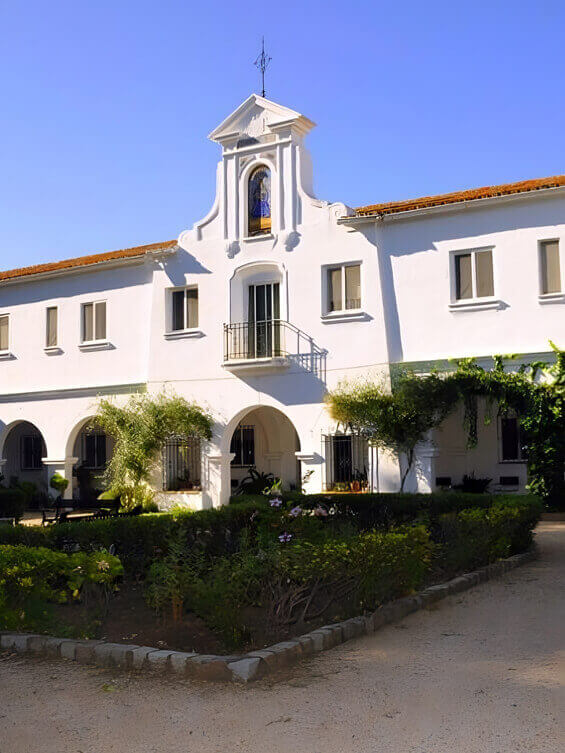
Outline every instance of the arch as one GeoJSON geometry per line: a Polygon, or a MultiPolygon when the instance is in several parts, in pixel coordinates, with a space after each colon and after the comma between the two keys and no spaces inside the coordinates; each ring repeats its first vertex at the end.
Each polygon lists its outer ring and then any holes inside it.
{"type": "Polygon", "coordinates": [[[5,426],[0,436],[0,458],[3,462],[0,470],[6,479],[15,478],[19,480],[34,483],[42,491],[47,491],[47,468],[43,461],[48,457],[46,444],[43,432],[31,421],[24,419],[19,419],[5,426]]]}
{"type": "Polygon", "coordinates": [[[234,487],[247,475],[249,465],[255,466],[259,472],[270,473],[281,478],[285,487],[297,487],[299,483],[300,469],[296,454],[301,448],[299,435],[291,419],[279,408],[264,404],[250,406],[238,412],[228,423],[224,431],[220,445],[224,453],[239,451],[240,463],[236,454],[231,465],[231,482],[234,487]],[[242,437],[239,443],[232,443],[232,439],[240,426],[242,427],[242,437]],[[248,444],[247,451],[251,448],[252,460],[243,455],[242,446],[246,440],[248,444]]]}
{"type": "Polygon", "coordinates": [[[83,430],[94,418],[96,414],[90,413],[75,421],[74,420],[72,427],[67,432],[66,450],[65,453],[66,457],[74,457],[74,450],[77,439],[83,430]]]}
{"type": "Polygon", "coordinates": [[[241,265],[235,269],[229,281],[229,290],[230,294],[229,305],[230,322],[242,322],[248,320],[248,289],[249,285],[278,282],[280,286],[280,309],[279,318],[286,320],[288,316],[288,297],[287,274],[284,264],[271,260],[257,260],[241,265]]]}

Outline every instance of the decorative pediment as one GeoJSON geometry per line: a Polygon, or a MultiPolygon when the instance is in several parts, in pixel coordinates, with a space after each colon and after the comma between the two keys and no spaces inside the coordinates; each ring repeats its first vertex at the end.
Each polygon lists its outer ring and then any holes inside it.
{"type": "Polygon", "coordinates": [[[265,137],[274,136],[281,131],[289,130],[303,136],[316,125],[307,118],[295,111],[266,99],[256,94],[252,94],[214,130],[209,135],[210,139],[223,145],[241,142],[240,146],[245,144],[246,139],[251,143],[266,140],[265,137]]]}

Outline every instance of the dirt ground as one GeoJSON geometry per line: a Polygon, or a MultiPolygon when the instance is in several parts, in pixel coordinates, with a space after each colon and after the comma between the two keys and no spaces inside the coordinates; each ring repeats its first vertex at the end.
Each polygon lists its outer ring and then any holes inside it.
{"type": "Polygon", "coordinates": [[[84,666],[5,654],[0,657],[0,753],[271,753],[498,753],[560,753],[565,750],[565,523],[541,524],[537,536],[543,559],[419,613],[414,613],[398,624],[325,653],[296,667],[278,682],[265,680],[250,686],[202,684],[128,675],[84,666]]]}

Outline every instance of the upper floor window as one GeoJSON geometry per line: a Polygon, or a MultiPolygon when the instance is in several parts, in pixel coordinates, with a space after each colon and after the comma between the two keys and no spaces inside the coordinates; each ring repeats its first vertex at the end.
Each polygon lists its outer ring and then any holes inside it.
{"type": "Polygon", "coordinates": [[[539,248],[540,256],[540,270],[541,292],[542,295],[548,294],[561,293],[562,289],[560,262],[559,240],[549,240],[547,241],[542,241],[539,248]]]}
{"type": "Polygon", "coordinates": [[[195,286],[172,291],[171,320],[171,332],[197,328],[199,324],[198,299],[198,288],[195,286]]]}
{"type": "Polygon", "coordinates": [[[248,235],[253,236],[263,234],[267,234],[271,232],[271,183],[270,170],[264,166],[259,166],[250,174],[248,182],[248,235]]]}
{"type": "Polygon", "coordinates": [[[361,289],[360,264],[343,264],[337,267],[331,267],[326,270],[327,276],[327,312],[349,310],[361,309],[361,289]]]}
{"type": "Polygon", "coordinates": [[[9,351],[9,314],[5,314],[0,316],[0,353],[9,351]]]}
{"type": "Polygon", "coordinates": [[[46,348],[55,348],[58,344],[58,311],[57,307],[48,307],[46,310],[46,348]]]}
{"type": "Polygon", "coordinates": [[[82,343],[105,341],[107,336],[107,332],[106,301],[98,301],[86,303],[82,305],[82,343]]]}
{"type": "Polygon", "coordinates": [[[455,298],[458,301],[494,296],[493,249],[479,249],[454,254],[455,292],[455,298]]]}

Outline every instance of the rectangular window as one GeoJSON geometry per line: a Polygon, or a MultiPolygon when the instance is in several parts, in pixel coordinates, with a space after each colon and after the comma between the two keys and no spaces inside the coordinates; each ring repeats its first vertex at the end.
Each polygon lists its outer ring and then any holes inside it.
{"type": "Polygon", "coordinates": [[[197,328],[199,324],[198,297],[198,288],[195,286],[179,290],[172,291],[172,325],[171,327],[172,331],[178,331],[197,328]]]}
{"type": "Polygon", "coordinates": [[[556,240],[552,241],[544,241],[540,243],[541,292],[543,294],[560,293],[562,289],[561,279],[559,246],[559,241],[556,240]]]}
{"type": "Polygon", "coordinates": [[[107,329],[106,322],[106,301],[97,301],[99,302],[85,303],[82,307],[82,341],[85,343],[90,342],[105,341],[107,329]]]}
{"type": "Polygon", "coordinates": [[[0,352],[7,351],[9,350],[9,315],[0,315],[0,352]]]}
{"type": "Polygon", "coordinates": [[[58,346],[58,338],[57,334],[58,326],[58,311],[57,307],[50,307],[46,309],[46,347],[50,348],[58,346]]]}
{"type": "Polygon", "coordinates": [[[163,491],[182,491],[199,490],[201,486],[201,443],[199,438],[187,437],[172,437],[164,444],[162,456],[163,478],[163,491]]]}
{"type": "Polygon", "coordinates": [[[106,449],[106,435],[102,433],[93,432],[83,434],[83,464],[85,468],[92,469],[100,469],[105,467],[107,458],[106,449]]]}
{"type": "Polygon", "coordinates": [[[504,462],[518,462],[524,460],[525,456],[522,434],[519,419],[515,417],[501,417],[499,425],[501,453],[501,460],[504,462]]]}
{"type": "Polygon", "coordinates": [[[361,289],[360,264],[352,264],[350,265],[341,265],[335,268],[331,268],[327,270],[327,312],[349,310],[361,309],[361,289]]]}
{"type": "Polygon", "coordinates": [[[455,300],[465,300],[494,296],[493,249],[487,249],[454,254],[455,282],[455,300]]]}
{"type": "Polygon", "coordinates": [[[230,451],[235,455],[232,461],[232,465],[237,466],[255,466],[255,449],[254,426],[249,426],[239,425],[235,430],[231,442],[230,451]]]}
{"type": "Polygon", "coordinates": [[[41,437],[37,435],[24,435],[21,439],[21,471],[38,470],[42,468],[43,443],[41,437]]]}
{"type": "Polygon", "coordinates": [[[366,489],[368,483],[369,447],[367,439],[357,435],[338,434],[325,436],[324,442],[326,480],[325,484],[326,490],[353,491],[361,491],[366,489]]]}

